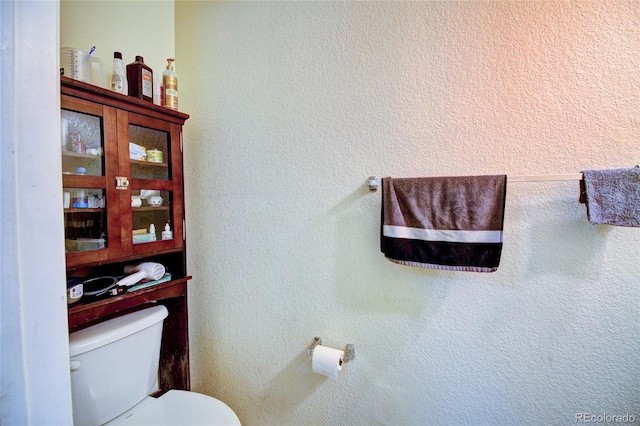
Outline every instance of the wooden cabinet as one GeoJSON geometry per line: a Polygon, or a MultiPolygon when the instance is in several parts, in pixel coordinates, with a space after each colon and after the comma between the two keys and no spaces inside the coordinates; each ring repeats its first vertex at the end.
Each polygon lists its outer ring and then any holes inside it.
{"type": "Polygon", "coordinates": [[[187,283],[190,278],[186,270],[182,149],[182,127],[189,115],[61,76],[61,152],[63,172],[65,239],[67,278],[81,280],[103,276],[122,277],[126,265],[147,261],[162,263],[171,277],[165,282],[107,298],[84,298],[69,306],[69,329],[73,331],[117,315],[141,308],[150,303],[163,303],[170,311],[164,325],[160,378],[161,389],[189,389],[187,310],[187,283]],[[163,233],[166,225],[172,233],[163,233]]]}

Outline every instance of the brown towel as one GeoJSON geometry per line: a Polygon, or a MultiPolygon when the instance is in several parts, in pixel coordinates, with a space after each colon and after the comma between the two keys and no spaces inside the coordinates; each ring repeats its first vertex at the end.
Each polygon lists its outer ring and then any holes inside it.
{"type": "Polygon", "coordinates": [[[580,202],[585,203],[587,210],[587,218],[591,224],[605,224],[621,226],[640,227],[640,167],[633,168],[600,170],[584,170],[583,178],[580,182],[580,202]]]}
{"type": "Polygon", "coordinates": [[[494,272],[499,264],[502,247],[502,235],[506,189],[506,175],[493,176],[474,176],[395,179],[389,177],[383,178],[381,250],[390,261],[405,265],[457,271],[494,272]]]}

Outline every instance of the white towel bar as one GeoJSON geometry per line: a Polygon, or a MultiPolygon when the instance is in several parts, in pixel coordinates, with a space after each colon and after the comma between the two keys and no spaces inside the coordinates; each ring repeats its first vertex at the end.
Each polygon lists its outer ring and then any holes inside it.
{"type": "MultiPolygon", "coordinates": [[[[556,174],[534,175],[523,175],[507,176],[507,182],[530,182],[553,181],[580,180],[584,177],[582,173],[570,173],[568,174],[556,174]]],[[[382,180],[374,176],[370,176],[366,181],[366,185],[369,187],[370,191],[375,192],[382,183],[382,180]]]]}

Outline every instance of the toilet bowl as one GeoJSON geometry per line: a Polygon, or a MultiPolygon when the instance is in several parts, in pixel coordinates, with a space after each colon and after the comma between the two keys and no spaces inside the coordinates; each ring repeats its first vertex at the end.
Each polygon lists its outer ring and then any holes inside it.
{"type": "Polygon", "coordinates": [[[220,425],[240,425],[239,419],[230,407],[215,398],[203,394],[181,390],[170,390],[157,398],[149,396],[158,390],[157,384],[162,325],[169,312],[163,305],[158,305],[100,323],[70,334],[69,341],[73,414],[75,425],[151,425],[155,426],[220,425]]]}
{"type": "Polygon", "coordinates": [[[198,393],[179,390],[171,390],[158,398],[148,397],[132,409],[106,424],[110,426],[119,425],[126,426],[173,426],[196,425],[240,425],[240,421],[232,409],[217,399],[198,393]]]}

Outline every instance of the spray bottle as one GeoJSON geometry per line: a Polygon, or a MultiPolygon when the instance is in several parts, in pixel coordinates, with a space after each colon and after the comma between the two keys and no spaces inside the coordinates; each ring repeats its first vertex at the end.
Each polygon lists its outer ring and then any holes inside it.
{"type": "Polygon", "coordinates": [[[163,85],[162,83],[164,94],[164,107],[174,110],[178,110],[178,80],[177,75],[173,68],[173,62],[176,60],[172,58],[167,58],[168,64],[166,68],[163,73],[163,85]]]}

